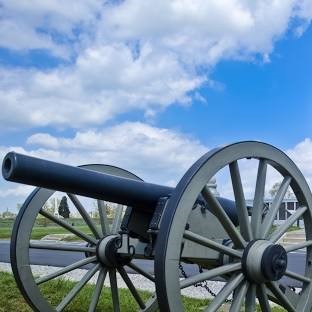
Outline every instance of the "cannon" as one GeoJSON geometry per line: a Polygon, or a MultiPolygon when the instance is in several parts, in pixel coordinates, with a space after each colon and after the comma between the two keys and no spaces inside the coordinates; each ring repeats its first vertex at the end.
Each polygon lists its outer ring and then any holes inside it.
{"type": "Polygon", "coordinates": [[[289,311],[311,312],[312,302],[312,226],[312,195],[308,185],[301,172],[287,155],[273,146],[261,142],[247,141],[232,144],[211,150],[194,163],[182,178],[175,188],[145,182],[129,171],[112,166],[94,164],[74,167],[11,152],[3,159],[2,172],[4,180],[37,186],[26,200],[17,217],[12,231],[11,248],[11,264],[18,287],[33,310],[42,312],[63,311],[93,276],[97,276],[92,295],[88,300],[88,311],[96,311],[106,277],[109,281],[113,311],[121,311],[117,275],[123,280],[140,311],[166,311],[179,312],[187,310],[182,295],[184,289],[202,286],[212,295],[202,309],[207,312],[220,311],[225,303],[231,312],[256,311],[257,306],[263,311],[271,311],[270,301],[289,311]],[[83,254],[82,258],[52,273],[38,277],[32,271],[30,255],[35,249],[83,254]],[[84,231],[48,211],[45,207],[46,202],[56,192],[65,192],[88,227],[88,231],[84,231]],[[39,216],[44,217],[79,238],[79,242],[65,242],[61,243],[32,240],[32,231],[39,216]],[[52,302],[41,286],[79,268],[86,268],[86,273],[58,303],[52,302]],[[218,196],[209,188],[208,181],[225,169],[228,174],[228,185],[232,187],[233,198],[229,199],[218,196]],[[249,161],[250,172],[255,168],[254,197],[251,204],[247,206],[240,164],[249,161]],[[274,223],[288,188],[291,188],[298,203],[297,209],[278,225],[274,223]],[[283,243],[280,238],[299,220],[303,220],[305,236],[304,241],[289,245],[283,243]],[[265,206],[265,190],[267,186],[267,176],[272,170],[281,177],[281,183],[271,204],[265,206]],[[155,291],[145,300],[131,279],[130,269],[155,285],[155,291]],[[292,271],[288,264],[292,254],[299,251],[305,254],[305,266],[300,273],[292,271]],[[89,215],[82,198],[96,199],[99,218],[99,224],[89,215]],[[222,288],[216,293],[209,288],[209,281],[218,281],[222,288]],[[141,266],[142,261],[151,261],[154,267],[153,273],[141,266]],[[116,204],[113,217],[109,216],[107,202],[116,204]],[[289,280],[295,281],[296,289],[292,288],[289,280]]]}

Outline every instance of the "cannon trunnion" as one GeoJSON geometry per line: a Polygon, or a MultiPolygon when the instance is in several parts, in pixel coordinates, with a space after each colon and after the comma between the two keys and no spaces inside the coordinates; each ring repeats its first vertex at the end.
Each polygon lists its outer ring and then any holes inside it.
{"type": "Polygon", "coordinates": [[[74,167],[11,152],[3,159],[2,174],[5,180],[37,186],[21,208],[13,229],[11,244],[11,261],[13,272],[19,288],[27,301],[34,310],[42,312],[63,311],[92,277],[97,275],[92,295],[88,300],[88,311],[96,311],[106,276],[110,283],[113,311],[122,311],[118,289],[118,275],[124,282],[140,311],[167,311],[180,312],[188,309],[182,301],[181,291],[193,286],[209,289],[209,281],[220,281],[221,290],[206,303],[205,312],[221,311],[223,304],[231,305],[230,311],[255,311],[257,303],[262,311],[271,311],[270,300],[289,311],[310,312],[312,305],[312,271],[310,266],[312,239],[312,196],[305,179],[293,162],[281,151],[267,144],[258,142],[240,142],[213,150],[204,155],[189,169],[175,188],[145,182],[132,173],[116,167],[104,165],[89,165],[74,167]],[[80,259],[47,275],[37,277],[31,267],[33,249],[81,255],[80,259]],[[86,268],[86,274],[58,303],[52,303],[39,285],[50,282],[78,268],[86,268]],[[48,210],[46,203],[56,191],[65,193],[79,213],[87,228],[76,226],[48,210]],[[77,242],[67,241],[62,243],[33,240],[31,235],[39,216],[52,222],[77,238],[77,242]],[[215,176],[227,170],[229,180],[223,179],[232,187],[233,200],[215,196],[206,184],[215,176]],[[289,186],[297,198],[298,207],[280,226],[273,224],[289,186]],[[284,245],[279,240],[296,221],[302,219],[305,226],[305,241],[291,246],[284,245]],[[243,165],[249,167],[247,178],[255,168],[255,189],[251,208],[247,206],[241,171],[243,165]],[[292,272],[288,265],[290,252],[305,248],[307,260],[305,269],[302,274],[292,272]],[[281,184],[270,206],[265,205],[265,191],[268,182],[267,173],[273,171],[280,176],[281,184]],[[156,292],[147,299],[143,298],[129,272],[137,273],[154,285],[156,292]],[[91,218],[85,206],[85,197],[96,199],[98,218],[91,218]],[[147,269],[144,263],[152,259],[154,270],[147,269]],[[106,202],[114,203],[114,211],[109,210],[106,202]],[[289,286],[296,285],[300,292],[292,290],[289,286]]]}

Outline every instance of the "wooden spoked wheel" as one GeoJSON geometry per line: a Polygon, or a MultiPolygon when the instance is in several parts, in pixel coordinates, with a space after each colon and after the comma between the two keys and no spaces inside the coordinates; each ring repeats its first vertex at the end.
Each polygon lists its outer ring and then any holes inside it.
{"type": "Polygon", "coordinates": [[[270,145],[258,142],[242,142],[213,150],[202,157],[190,168],[179,183],[171,197],[163,215],[156,246],[155,261],[156,291],[161,311],[181,312],[185,310],[180,290],[200,282],[218,279],[225,282],[222,288],[203,310],[207,312],[219,311],[224,303],[230,298],[230,312],[255,311],[257,303],[262,311],[271,311],[270,301],[292,312],[311,312],[312,300],[312,261],[312,225],[312,198],[310,190],[302,174],[286,154],[270,145]],[[191,260],[183,258],[182,247],[185,242],[192,242],[195,246],[220,253],[220,257],[227,257],[227,261],[193,276],[182,279],[178,268],[181,262],[197,263],[191,260]],[[209,180],[224,168],[228,168],[238,216],[239,225],[235,226],[207,186],[209,180]],[[209,227],[206,234],[198,234],[196,226],[188,225],[194,210],[194,204],[200,194],[205,200],[211,212],[223,227],[229,238],[226,244],[212,239],[209,227]],[[248,212],[238,162],[244,159],[254,159],[258,164],[252,210],[248,212]],[[299,205],[298,209],[281,224],[276,226],[272,224],[289,186],[292,188],[299,205]],[[264,212],[264,200],[267,171],[272,166],[282,177],[282,182],[269,210],[264,212]],[[278,241],[296,221],[302,218],[305,226],[305,241],[292,245],[284,245],[278,241]],[[291,271],[288,264],[291,253],[304,248],[306,255],[305,267],[302,275],[291,271]],[[301,283],[300,290],[295,291],[282,282],[285,277],[293,279],[301,283]]]}
{"type": "MultiPolygon", "coordinates": [[[[91,278],[97,275],[91,298],[84,298],[88,303],[88,312],[96,311],[103,287],[105,279],[109,279],[110,283],[113,311],[127,311],[127,307],[122,308],[120,304],[117,277],[118,272],[136,302],[140,311],[154,311],[157,307],[156,298],[152,296],[146,300],[142,299],[132,280],[131,276],[127,273],[126,268],[130,268],[137,273],[154,282],[154,276],[145,271],[129,259],[109,262],[105,257],[105,249],[101,251],[103,244],[114,249],[124,211],[127,207],[119,205],[116,209],[111,223],[108,219],[108,212],[103,201],[97,201],[100,224],[96,224],[87,211],[82,201],[74,194],[61,194],[69,197],[88,229],[87,233],[72,225],[64,219],[51,214],[44,208],[46,203],[55,191],[37,187],[28,198],[22,207],[18,215],[13,229],[11,241],[11,264],[17,284],[24,297],[34,310],[42,312],[63,311],[79,294],[91,278]],[[30,255],[33,251],[40,249],[48,252],[55,251],[61,251],[64,255],[78,253],[82,255],[80,259],[61,268],[52,273],[39,277],[34,276],[31,266],[30,255]],[[69,233],[73,234],[82,241],[78,242],[49,242],[37,240],[31,240],[31,236],[36,220],[39,214],[69,233]],[[75,286],[56,303],[50,303],[49,294],[42,292],[41,286],[62,277],[66,274],[82,268],[87,269],[81,279],[76,282],[75,286]]],[[[137,176],[125,170],[116,167],[104,165],[86,165],[82,168],[136,180],[140,180],[137,176]]]]}

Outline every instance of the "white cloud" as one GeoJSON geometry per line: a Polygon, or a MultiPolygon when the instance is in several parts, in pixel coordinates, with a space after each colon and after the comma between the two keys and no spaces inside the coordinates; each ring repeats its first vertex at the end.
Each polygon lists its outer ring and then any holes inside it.
{"type": "MultiPolygon", "coordinates": [[[[172,130],[153,127],[144,123],[134,122],[127,122],[115,126],[106,128],[100,131],[92,130],[77,132],[74,137],[68,138],[60,137],[56,137],[46,133],[37,133],[28,138],[27,143],[27,148],[17,148],[17,152],[25,153],[31,155],[73,165],[78,165],[90,163],[101,163],[119,166],[135,173],[151,182],[165,184],[176,184],[185,172],[199,157],[205,153],[208,149],[198,141],[184,134],[172,130]]],[[[2,147],[0,150],[0,157],[10,150],[15,148],[2,147]]]]}
{"type": "Polygon", "coordinates": [[[231,58],[243,60],[250,60],[259,55],[267,62],[276,40],[283,36],[294,18],[300,18],[299,27],[308,23],[312,15],[309,1],[282,0],[266,1],[226,0],[197,1],[175,0],[171,1],[129,0],[118,3],[95,1],[35,1],[15,1],[2,2],[2,18],[0,22],[0,46],[15,50],[47,49],[50,53],[66,57],[75,55],[73,62],[66,66],[62,65],[50,71],[4,68],[0,69],[1,127],[14,127],[17,123],[20,128],[33,126],[78,127],[100,125],[120,114],[135,110],[142,112],[147,116],[151,116],[175,103],[184,104],[191,103],[192,96],[199,87],[211,85],[209,70],[221,60],[231,58]],[[206,68],[205,74],[198,74],[198,68],[206,68]]]}
{"type": "Polygon", "coordinates": [[[33,187],[25,185],[17,185],[19,186],[3,190],[0,189],[0,198],[11,197],[25,197],[30,194],[33,189],[33,187]]]}
{"type": "Polygon", "coordinates": [[[302,171],[310,186],[312,189],[312,142],[311,138],[306,138],[301,142],[300,142],[293,148],[286,151],[286,152],[299,168],[302,171]]]}
{"type": "Polygon", "coordinates": [[[309,21],[311,21],[312,15],[312,2],[309,0],[300,0],[297,7],[297,15],[300,17],[309,21]]]}
{"type": "MultiPolygon", "coordinates": [[[[148,0],[143,3],[139,0],[123,1],[120,5],[104,11],[103,26],[98,28],[100,41],[107,37],[111,40],[138,40],[142,43],[149,42],[154,48],[164,51],[171,51],[186,63],[209,66],[225,58],[239,58],[249,57],[255,54],[261,54],[265,56],[271,53],[275,41],[288,30],[289,23],[293,17],[298,16],[298,7],[301,1],[287,0],[281,0],[267,1],[263,0],[251,1],[228,0],[224,1],[216,0],[208,1],[204,0],[194,1],[181,0],[171,1],[156,1],[148,0]]],[[[300,12],[306,12],[299,17],[306,19],[312,16],[311,12],[300,6],[300,12]]]]}
{"type": "Polygon", "coordinates": [[[163,109],[174,102],[187,103],[191,100],[187,94],[198,87],[202,82],[202,78],[188,72],[181,67],[175,58],[168,55],[156,54],[147,49],[138,60],[133,60],[131,53],[125,45],[119,46],[105,46],[90,48],[77,58],[75,68],[60,68],[46,72],[41,72],[34,70],[0,70],[0,93],[2,113],[0,117],[0,125],[5,126],[13,126],[17,124],[21,127],[26,126],[42,126],[49,125],[69,127],[80,127],[87,124],[100,124],[120,113],[132,110],[141,110],[147,114],[163,109]]]}
{"type": "Polygon", "coordinates": [[[72,54],[74,46],[68,44],[73,41],[83,39],[85,34],[91,30],[96,22],[97,18],[102,6],[101,1],[97,0],[66,1],[56,0],[44,0],[46,1],[34,0],[29,1],[21,0],[12,0],[8,1],[0,1],[1,10],[0,29],[0,46],[19,51],[25,51],[35,49],[45,49],[57,56],[66,58],[72,54]]]}
{"type": "Polygon", "coordinates": [[[298,25],[295,30],[298,36],[301,36],[303,33],[307,28],[311,22],[312,18],[312,2],[309,0],[300,0],[297,9],[297,16],[303,20],[304,22],[298,25]]]}

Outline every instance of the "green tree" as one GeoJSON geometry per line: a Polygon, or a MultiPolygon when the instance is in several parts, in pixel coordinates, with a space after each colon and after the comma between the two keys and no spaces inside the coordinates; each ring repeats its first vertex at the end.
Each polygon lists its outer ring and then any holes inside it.
{"type": "Polygon", "coordinates": [[[22,206],[22,204],[21,203],[17,203],[16,208],[18,212],[19,212],[22,206]]]}
{"type": "MultiPolygon", "coordinates": [[[[104,202],[104,207],[107,217],[111,219],[113,218],[116,210],[117,205],[108,202],[104,202]]],[[[99,205],[98,200],[94,200],[93,203],[93,208],[91,212],[92,219],[93,218],[97,219],[100,217],[99,214],[99,205]]]]}
{"type": "Polygon", "coordinates": [[[17,215],[13,213],[7,208],[5,212],[2,213],[2,218],[11,219],[15,218],[16,216],[17,215]]]}
{"type": "MultiPolygon", "coordinates": [[[[278,191],[281,185],[281,182],[277,182],[275,183],[274,183],[272,187],[269,191],[269,193],[272,199],[273,198],[274,198],[278,191]]],[[[295,196],[291,188],[289,187],[287,190],[285,197],[286,198],[295,198],[295,196]]]]}
{"type": "MultiPolygon", "coordinates": [[[[54,203],[53,199],[50,198],[50,199],[46,201],[42,207],[42,209],[51,214],[54,215],[54,211],[55,211],[53,203],[54,203]]],[[[52,224],[52,222],[48,219],[40,214],[38,214],[36,221],[38,226],[40,226],[47,227],[47,226],[52,224]]]]}
{"type": "Polygon", "coordinates": [[[59,205],[58,210],[59,215],[66,219],[68,219],[70,215],[70,212],[69,207],[67,201],[67,197],[65,196],[63,196],[59,205]]]}

